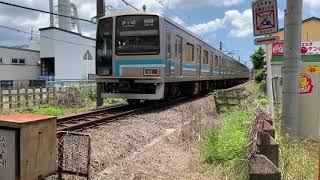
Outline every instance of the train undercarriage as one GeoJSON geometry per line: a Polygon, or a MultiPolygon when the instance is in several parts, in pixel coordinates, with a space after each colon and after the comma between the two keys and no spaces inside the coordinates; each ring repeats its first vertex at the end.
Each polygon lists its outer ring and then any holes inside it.
{"type": "Polygon", "coordinates": [[[156,83],[136,83],[132,80],[122,80],[118,82],[113,82],[105,83],[101,82],[97,83],[97,106],[101,106],[104,98],[120,98],[127,99],[129,103],[135,103],[141,100],[166,100],[182,96],[191,96],[200,93],[204,93],[211,92],[217,89],[223,89],[235,86],[249,80],[246,78],[241,78],[237,79],[231,79],[208,81],[194,81],[178,82],[156,83]]]}

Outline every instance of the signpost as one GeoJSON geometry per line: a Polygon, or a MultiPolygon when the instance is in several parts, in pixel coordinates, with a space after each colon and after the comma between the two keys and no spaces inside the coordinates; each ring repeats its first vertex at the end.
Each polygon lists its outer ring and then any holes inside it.
{"type": "Polygon", "coordinates": [[[277,0],[256,0],[252,2],[252,8],[254,32],[254,36],[264,35],[278,32],[278,19],[277,4],[277,0]]]}
{"type": "Polygon", "coordinates": [[[254,32],[254,36],[258,36],[265,35],[267,36],[263,38],[259,38],[255,40],[255,45],[260,45],[265,44],[266,46],[266,50],[267,78],[267,91],[269,102],[269,107],[271,112],[271,116],[273,120],[274,118],[274,107],[272,81],[271,72],[272,74],[271,67],[271,59],[269,56],[269,50],[268,45],[276,41],[279,41],[279,37],[270,37],[270,34],[278,32],[278,19],[277,0],[254,0],[252,3],[253,25],[254,32]]]}
{"type": "Polygon", "coordinates": [[[262,45],[274,43],[274,42],[278,42],[280,40],[279,36],[273,36],[271,37],[267,37],[259,38],[255,39],[255,45],[262,45]]]}

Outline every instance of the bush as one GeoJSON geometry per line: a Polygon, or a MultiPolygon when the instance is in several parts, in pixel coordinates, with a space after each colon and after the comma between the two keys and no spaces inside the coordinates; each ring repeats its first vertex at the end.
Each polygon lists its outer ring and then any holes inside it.
{"type": "Polygon", "coordinates": [[[52,105],[57,107],[64,108],[82,108],[86,106],[85,96],[83,94],[80,89],[80,88],[75,87],[72,87],[68,88],[64,91],[57,93],[56,97],[54,99],[52,105]]]}
{"type": "Polygon", "coordinates": [[[255,79],[256,84],[257,83],[261,83],[264,79],[265,81],[265,69],[258,69],[260,70],[256,70],[255,73],[255,78],[254,76],[255,79]]]}

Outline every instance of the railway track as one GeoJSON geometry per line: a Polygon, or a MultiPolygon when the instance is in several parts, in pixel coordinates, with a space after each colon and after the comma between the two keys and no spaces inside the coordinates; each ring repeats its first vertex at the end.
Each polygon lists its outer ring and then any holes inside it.
{"type": "Polygon", "coordinates": [[[80,130],[87,127],[94,126],[100,123],[110,122],[115,120],[118,118],[141,111],[143,109],[143,105],[137,104],[139,105],[119,105],[110,107],[94,109],[84,113],[81,113],[69,116],[61,117],[57,119],[57,130],[60,131],[71,131],[80,130]]]}
{"type": "Polygon", "coordinates": [[[187,101],[191,101],[197,98],[204,97],[204,95],[200,95],[193,97],[183,97],[165,102],[161,103],[156,103],[156,104],[149,102],[140,103],[133,105],[120,105],[111,107],[103,108],[92,110],[87,112],[69,116],[57,118],[57,131],[77,131],[104,123],[114,122],[118,119],[122,118],[129,115],[147,111],[152,109],[161,108],[186,102],[187,101]]]}

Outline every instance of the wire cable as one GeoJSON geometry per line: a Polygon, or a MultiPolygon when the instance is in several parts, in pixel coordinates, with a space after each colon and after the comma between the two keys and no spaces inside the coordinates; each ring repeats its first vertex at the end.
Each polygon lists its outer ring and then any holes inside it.
{"type": "Polygon", "coordinates": [[[130,3],[125,0],[122,0],[122,2],[123,2],[128,6],[129,6],[137,11],[141,11],[139,9],[134,6],[130,3]]]}
{"type": "Polygon", "coordinates": [[[28,10],[33,11],[49,14],[63,17],[72,19],[82,21],[91,23],[95,24],[97,23],[90,20],[79,18],[74,17],[60,14],[54,13],[48,11],[32,8],[19,5],[11,3],[0,1],[0,5],[1,4],[13,7],[24,9],[28,10]]]}
{"type": "Polygon", "coordinates": [[[0,28],[7,29],[7,30],[16,31],[16,32],[26,34],[40,37],[52,40],[66,43],[79,46],[84,46],[88,47],[95,48],[95,46],[85,44],[77,43],[69,41],[57,39],[47,36],[31,33],[21,30],[11,27],[0,25],[0,28]]]}

